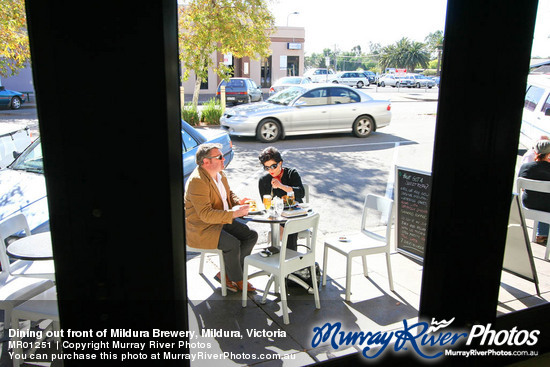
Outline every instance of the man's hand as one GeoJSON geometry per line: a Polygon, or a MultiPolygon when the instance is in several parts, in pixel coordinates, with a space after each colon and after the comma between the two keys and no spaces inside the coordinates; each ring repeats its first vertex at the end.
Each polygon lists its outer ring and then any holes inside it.
{"type": "Polygon", "coordinates": [[[233,218],[241,217],[247,215],[249,211],[249,205],[238,205],[236,206],[235,206],[231,209],[233,213],[233,218]]]}
{"type": "Polygon", "coordinates": [[[251,200],[253,199],[246,197],[242,199],[239,201],[240,206],[241,205],[243,205],[247,202],[245,201],[251,200]]]}

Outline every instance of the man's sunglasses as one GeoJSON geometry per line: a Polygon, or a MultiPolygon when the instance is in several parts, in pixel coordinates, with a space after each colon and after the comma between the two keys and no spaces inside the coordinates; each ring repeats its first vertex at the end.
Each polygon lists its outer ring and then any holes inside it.
{"type": "Polygon", "coordinates": [[[268,170],[272,169],[276,169],[279,163],[275,163],[277,164],[274,164],[270,166],[264,166],[264,170],[268,171],[268,170]]]}
{"type": "Polygon", "coordinates": [[[221,154],[217,156],[208,156],[205,158],[211,159],[215,159],[220,160],[224,159],[223,155],[221,154]]]}

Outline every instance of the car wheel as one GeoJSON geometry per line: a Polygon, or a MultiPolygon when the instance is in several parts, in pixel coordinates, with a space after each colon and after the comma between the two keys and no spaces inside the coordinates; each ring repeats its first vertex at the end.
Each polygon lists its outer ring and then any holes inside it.
{"type": "Polygon", "coordinates": [[[278,122],[272,119],[267,119],[260,122],[258,126],[256,135],[258,140],[265,143],[277,141],[281,134],[281,128],[278,122]]]}
{"type": "Polygon", "coordinates": [[[361,116],[357,118],[353,124],[353,132],[357,137],[364,138],[370,135],[374,129],[374,122],[372,118],[368,116],[361,116]]]}
{"type": "Polygon", "coordinates": [[[417,83],[416,86],[417,88],[421,88],[421,87],[420,83],[417,83]]]}
{"type": "Polygon", "coordinates": [[[19,109],[21,107],[22,103],[20,98],[16,96],[13,96],[10,102],[10,108],[13,109],[19,109]]]}
{"type": "Polygon", "coordinates": [[[338,84],[338,81],[335,80],[331,82],[334,84],[338,84]]]}
{"type": "Polygon", "coordinates": [[[428,86],[428,89],[431,89],[432,87],[433,86],[428,86]]]}
{"type": "Polygon", "coordinates": [[[385,83],[383,82],[381,82],[380,85],[381,87],[385,87],[385,83]]]}
{"type": "Polygon", "coordinates": [[[252,103],[252,99],[250,95],[248,95],[247,99],[247,103],[250,104],[252,103]]]}
{"type": "Polygon", "coordinates": [[[396,83],[393,87],[395,87],[399,88],[400,87],[400,83],[396,83]]]}
{"type": "Polygon", "coordinates": [[[357,84],[357,88],[363,88],[364,84],[362,81],[359,81],[357,84]]]}

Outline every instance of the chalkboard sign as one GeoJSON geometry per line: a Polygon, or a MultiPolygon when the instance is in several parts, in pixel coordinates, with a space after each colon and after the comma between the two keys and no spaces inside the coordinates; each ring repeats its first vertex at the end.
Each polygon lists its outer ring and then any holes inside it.
{"type": "Polygon", "coordinates": [[[396,185],[394,203],[396,210],[396,247],[398,251],[417,259],[422,260],[424,256],[429,215],[429,210],[431,191],[432,178],[430,173],[400,167],[396,167],[396,185]]]}

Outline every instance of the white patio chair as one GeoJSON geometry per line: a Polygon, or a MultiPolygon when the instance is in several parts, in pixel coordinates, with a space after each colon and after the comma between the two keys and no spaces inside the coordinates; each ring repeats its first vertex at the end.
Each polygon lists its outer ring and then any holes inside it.
{"type": "MultiPolygon", "coordinates": [[[[523,204],[521,198],[523,194],[523,190],[527,190],[550,194],[550,181],[542,181],[523,178],[517,178],[517,189],[520,194],[521,209],[526,219],[534,220],[532,236],[532,242],[534,242],[536,238],[536,233],[538,222],[549,223],[550,225],[550,212],[549,212],[526,208],[523,204]]],[[[544,259],[549,261],[550,251],[550,247],[547,243],[544,259]]]]}
{"type": "Polygon", "coordinates": [[[272,274],[266,286],[262,300],[263,304],[273,281],[279,284],[284,324],[289,324],[289,320],[287,304],[287,294],[284,280],[290,274],[298,270],[309,267],[312,275],[314,295],[316,308],[320,309],[319,293],[315,270],[315,248],[317,232],[319,220],[319,214],[312,214],[312,215],[289,220],[285,224],[283,235],[283,239],[280,252],[268,257],[263,257],[258,253],[245,257],[243,276],[242,306],[246,308],[247,302],[247,288],[249,267],[252,266],[260,269],[268,273],[272,274]],[[289,234],[297,233],[309,229],[312,235],[311,242],[311,248],[305,253],[301,253],[286,248],[289,234]]]}
{"type": "Polygon", "coordinates": [[[6,239],[13,235],[23,232],[25,236],[30,236],[31,234],[26,218],[23,214],[18,214],[0,222],[0,258],[2,265],[7,264],[5,269],[11,276],[33,277],[51,279],[55,277],[55,270],[53,260],[41,260],[37,261],[21,260],[10,262],[6,250],[6,239]]]}
{"type": "Polygon", "coordinates": [[[326,286],[326,277],[328,254],[328,250],[331,249],[347,257],[346,274],[346,289],[345,300],[350,302],[351,286],[351,279],[352,261],[353,257],[361,256],[363,264],[363,272],[365,277],[368,277],[367,268],[366,256],[375,254],[386,253],[386,260],[390,290],[394,291],[390,255],[390,241],[393,200],[372,194],[368,194],[365,200],[361,223],[361,232],[354,235],[346,236],[347,242],[343,242],[336,238],[327,239],[324,245],[324,251],[322,277],[322,285],[326,286]],[[379,213],[379,224],[385,227],[385,235],[381,235],[367,229],[367,223],[371,223],[371,219],[368,213],[372,211],[379,213]]]}
{"type": "MultiPolygon", "coordinates": [[[[306,246],[310,248],[310,244],[311,234],[308,230],[298,233],[298,240],[302,239],[306,239],[306,246]]],[[[303,183],[304,193],[304,195],[303,202],[309,204],[310,200],[310,195],[309,197],[310,189],[310,188],[308,184],[303,183]]],[[[267,241],[268,245],[271,244],[271,231],[268,231],[267,237],[267,241]]]]}
{"type": "MultiPolygon", "coordinates": [[[[19,305],[13,309],[11,317],[11,323],[14,329],[18,330],[20,320],[40,321],[43,320],[52,320],[52,324],[53,330],[60,332],[59,314],[58,309],[56,287],[52,287],[44,291],[25,302],[19,305]]],[[[23,351],[16,342],[13,351],[16,355],[22,355],[23,351]]],[[[17,358],[13,358],[13,366],[18,367],[23,361],[17,358]]],[[[16,335],[11,341],[17,341],[22,339],[16,335]]],[[[58,336],[56,339],[61,340],[58,336]]]]}
{"type": "Polygon", "coordinates": [[[209,253],[213,253],[218,255],[220,267],[220,276],[221,280],[222,296],[227,296],[226,274],[225,265],[223,257],[223,251],[219,249],[203,249],[190,247],[186,245],[187,252],[196,252],[200,253],[200,257],[199,274],[203,274],[205,254],[209,253]]]}

